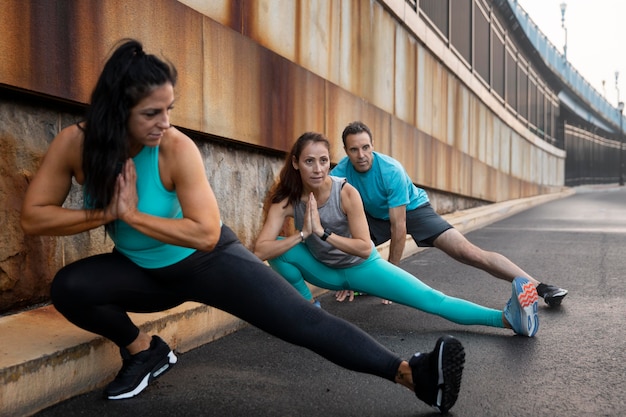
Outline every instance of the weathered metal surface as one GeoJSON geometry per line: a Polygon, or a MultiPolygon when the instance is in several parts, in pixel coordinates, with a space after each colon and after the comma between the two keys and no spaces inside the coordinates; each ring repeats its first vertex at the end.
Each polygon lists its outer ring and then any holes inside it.
{"type": "MultiPolygon", "coordinates": [[[[87,102],[102,63],[116,41],[124,37],[136,37],[144,42],[147,50],[163,56],[175,63],[180,72],[174,123],[201,132],[237,141],[280,150],[288,149],[294,138],[307,129],[323,131],[333,138],[348,121],[360,119],[371,125],[396,117],[406,122],[420,134],[414,139],[390,135],[390,129],[382,129],[376,136],[376,147],[382,152],[392,148],[391,141],[435,140],[452,146],[441,147],[426,143],[418,146],[437,151],[427,157],[403,152],[399,157],[412,173],[411,164],[441,166],[451,162],[451,152],[461,152],[507,175],[538,184],[559,185],[559,164],[545,164],[555,160],[550,150],[531,151],[537,144],[522,140],[511,149],[526,157],[509,168],[509,159],[495,137],[497,131],[513,131],[509,125],[498,127],[499,117],[453,73],[435,56],[445,52],[428,50],[416,36],[424,29],[416,28],[410,32],[379,1],[329,1],[247,0],[213,2],[161,0],[150,2],[127,2],[119,0],[47,1],[3,0],[2,22],[7,34],[0,42],[0,52],[7,57],[0,66],[0,83],[73,101],[87,102]],[[346,91],[341,108],[328,94],[336,86],[346,91]],[[363,114],[361,100],[365,100],[374,107],[363,114]],[[337,113],[345,114],[345,118],[334,117],[337,113]]],[[[415,180],[451,192],[483,199],[485,191],[455,187],[455,175],[472,176],[468,168],[424,169],[415,180]]],[[[391,1],[390,7],[408,23],[412,12],[391,1]]],[[[498,189],[497,183],[484,184],[492,190],[498,189]]]]}
{"type": "Polygon", "coordinates": [[[324,131],[325,89],[324,80],[245,38],[216,24],[205,24],[205,38],[212,40],[204,45],[205,56],[212,57],[204,61],[204,92],[202,96],[204,107],[202,114],[202,131],[248,143],[280,150],[288,150],[297,136],[307,130],[324,131]]]}
{"type": "Polygon", "coordinates": [[[416,107],[417,83],[417,41],[404,30],[399,27],[396,30],[395,72],[394,92],[395,98],[394,108],[395,116],[406,122],[410,125],[415,126],[417,111],[416,107]]]}

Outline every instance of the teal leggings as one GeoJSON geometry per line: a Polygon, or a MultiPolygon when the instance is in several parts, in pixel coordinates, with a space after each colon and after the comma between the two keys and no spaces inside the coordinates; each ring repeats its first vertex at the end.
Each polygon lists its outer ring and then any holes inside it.
{"type": "Polygon", "coordinates": [[[300,243],[282,255],[268,261],[271,267],[297,289],[302,296],[311,301],[313,297],[305,281],[319,287],[331,290],[350,290],[362,292],[414,308],[432,314],[437,315],[456,323],[464,325],[482,325],[503,328],[502,311],[484,307],[465,300],[448,296],[426,285],[413,275],[383,259],[375,247],[367,260],[358,265],[347,268],[330,268],[314,258],[304,243],[300,243]]]}

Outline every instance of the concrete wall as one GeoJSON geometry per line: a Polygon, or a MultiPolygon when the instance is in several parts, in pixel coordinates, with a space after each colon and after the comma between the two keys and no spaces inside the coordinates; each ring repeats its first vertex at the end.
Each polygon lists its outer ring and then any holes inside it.
{"type": "MultiPolygon", "coordinates": [[[[218,198],[223,218],[249,247],[260,226],[262,200],[281,163],[280,152],[288,149],[299,134],[309,130],[325,132],[332,141],[334,161],[343,156],[339,134],[347,123],[360,118],[373,128],[376,148],[401,160],[416,183],[432,191],[435,206],[442,213],[487,202],[503,201],[561,190],[564,153],[533,136],[506,111],[438,39],[402,0],[279,0],[197,1],[155,0],[148,2],[113,0],[0,0],[0,88],[18,91],[27,99],[16,101],[9,95],[0,98],[0,216],[8,231],[0,241],[0,312],[47,299],[48,284],[57,268],[72,260],[111,248],[99,231],[65,238],[25,237],[18,226],[19,209],[26,186],[49,142],[59,130],[79,117],[78,109],[87,102],[102,65],[115,43],[126,36],[140,39],[148,50],[174,62],[180,73],[173,124],[199,133],[194,136],[205,156],[207,173],[218,198]],[[55,103],[71,103],[75,112],[58,109],[55,103]]],[[[80,204],[80,197],[73,193],[67,204],[80,204]]]]}

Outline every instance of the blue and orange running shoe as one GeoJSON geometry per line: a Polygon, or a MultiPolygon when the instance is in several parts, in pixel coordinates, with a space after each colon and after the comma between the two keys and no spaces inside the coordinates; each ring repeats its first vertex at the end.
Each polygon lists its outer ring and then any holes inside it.
{"type": "Polygon", "coordinates": [[[516,334],[532,337],[536,334],[539,328],[539,321],[537,313],[538,309],[538,294],[534,285],[528,279],[521,277],[516,277],[512,282],[512,295],[505,307],[504,311],[505,317],[516,334]]]}

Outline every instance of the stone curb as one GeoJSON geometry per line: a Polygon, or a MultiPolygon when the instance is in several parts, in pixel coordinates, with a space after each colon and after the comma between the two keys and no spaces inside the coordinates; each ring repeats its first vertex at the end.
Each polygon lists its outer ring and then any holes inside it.
{"type": "MultiPolygon", "coordinates": [[[[114,344],[103,338],[82,330],[69,323],[50,305],[18,314],[0,317],[0,328],[3,350],[0,354],[0,416],[5,417],[29,416],[45,408],[77,395],[101,388],[114,377],[120,366],[119,352],[114,344]]],[[[245,327],[246,323],[222,311],[196,303],[189,302],[175,308],[158,313],[131,315],[136,324],[150,333],[157,333],[179,352],[185,352],[217,339],[245,327]]],[[[499,203],[453,213],[443,217],[464,234],[534,206],[573,194],[573,188],[557,193],[499,203]]],[[[403,257],[409,256],[421,250],[409,236],[403,257]]],[[[388,256],[388,243],[377,247],[383,257],[388,256]]],[[[312,288],[316,296],[327,291],[317,288],[312,288]]]]}

